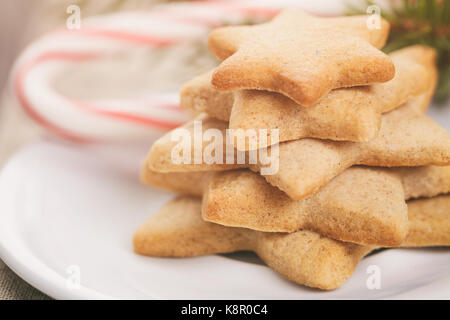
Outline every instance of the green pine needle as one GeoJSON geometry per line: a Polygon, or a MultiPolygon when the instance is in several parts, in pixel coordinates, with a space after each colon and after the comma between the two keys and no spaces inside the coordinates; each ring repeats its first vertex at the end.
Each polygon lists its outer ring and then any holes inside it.
{"type": "MultiPolygon", "coordinates": [[[[381,15],[391,23],[391,31],[386,46],[382,49],[387,53],[410,45],[417,44],[427,45],[436,49],[438,56],[437,62],[439,73],[439,79],[438,86],[435,97],[438,102],[444,102],[449,98],[450,92],[450,0],[399,0],[390,2],[389,7],[381,10],[381,15]]],[[[353,6],[348,8],[347,15],[366,14],[366,8],[370,5],[376,5],[375,1],[365,0],[360,7],[353,6]]]]}

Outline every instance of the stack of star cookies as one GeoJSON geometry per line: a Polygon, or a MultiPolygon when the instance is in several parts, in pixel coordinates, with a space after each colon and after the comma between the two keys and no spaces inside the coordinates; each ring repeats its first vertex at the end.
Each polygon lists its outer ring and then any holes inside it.
{"type": "Polygon", "coordinates": [[[209,37],[209,48],[222,62],[217,68],[186,83],[181,90],[181,106],[197,114],[196,119],[168,133],[153,144],[142,171],[142,181],[147,184],[182,194],[164,207],[137,231],[134,238],[135,251],[143,255],[180,257],[248,250],[256,252],[270,267],[294,282],[323,289],[334,289],[344,284],[362,258],[377,247],[450,246],[450,172],[450,137],[447,131],[424,114],[435,90],[437,74],[433,49],[423,46],[406,47],[387,55],[381,51],[389,32],[389,24],[382,19],[377,26],[368,25],[366,16],[317,18],[298,11],[284,11],[268,23],[250,26],[230,26],[214,30],[209,37]]]}

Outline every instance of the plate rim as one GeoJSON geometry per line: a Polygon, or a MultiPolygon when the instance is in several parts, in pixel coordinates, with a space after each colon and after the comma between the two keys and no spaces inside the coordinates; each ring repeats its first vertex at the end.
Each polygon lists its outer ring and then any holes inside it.
{"type": "Polygon", "coordinates": [[[66,280],[54,270],[43,263],[33,255],[23,258],[17,252],[13,252],[12,248],[23,248],[25,252],[30,250],[22,244],[18,237],[12,237],[8,236],[8,232],[2,232],[5,230],[11,229],[12,225],[7,223],[9,217],[13,214],[7,207],[4,200],[5,194],[4,189],[8,187],[5,184],[5,174],[18,157],[32,147],[41,143],[52,143],[45,139],[40,139],[25,145],[12,154],[0,170],[0,231],[0,258],[13,272],[30,285],[52,298],[66,300],[109,300],[117,298],[82,285],[74,290],[69,290],[66,286],[66,280]],[[32,266],[39,266],[41,271],[34,270],[32,266]]]}

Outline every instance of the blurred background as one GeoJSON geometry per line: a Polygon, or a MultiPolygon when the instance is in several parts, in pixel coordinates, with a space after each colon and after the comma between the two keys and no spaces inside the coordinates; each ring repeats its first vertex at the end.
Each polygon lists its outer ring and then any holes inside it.
{"type": "MultiPolygon", "coordinates": [[[[131,11],[148,12],[158,6],[171,4],[177,6],[180,2],[157,0],[22,0],[0,0],[0,166],[16,150],[26,143],[43,136],[49,135],[48,131],[27,116],[14,96],[11,82],[9,78],[12,66],[21,52],[34,41],[54,30],[65,26],[71,13],[66,10],[73,4],[80,8],[82,22],[94,16],[131,11]]],[[[147,91],[158,92],[166,103],[173,98],[182,83],[194,76],[212,68],[217,62],[206,49],[206,32],[200,38],[174,48],[154,50],[144,47],[129,51],[127,55],[99,62],[68,65],[52,79],[52,88],[73,99],[89,100],[99,96],[109,101],[116,99],[129,99],[130,93],[143,98],[147,91]]],[[[450,110],[448,99],[450,87],[450,0],[397,0],[393,1],[377,1],[383,15],[391,22],[391,33],[386,52],[415,43],[431,45],[437,49],[439,54],[439,88],[430,113],[437,121],[446,126],[450,125],[450,110]]],[[[343,14],[367,14],[366,9],[374,3],[370,1],[328,1],[324,0],[308,1],[285,1],[323,16],[343,14]]],[[[26,284],[0,262],[0,299],[39,299],[47,298],[26,284]]],[[[265,12],[255,18],[225,19],[222,23],[252,23],[270,19],[270,12],[265,12]]],[[[198,11],[197,17],[207,22],[210,17],[198,11]]],[[[278,5],[284,1],[264,1],[265,4],[278,5]]],[[[205,6],[212,1],[194,2],[205,6]]],[[[124,19],[124,25],[129,24],[130,18],[124,19]]],[[[165,28],[161,27],[162,35],[166,32],[165,28]]],[[[45,95],[40,102],[45,105],[45,95]]],[[[116,21],[116,27],[122,22],[116,21]]],[[[118,127],[125,131],[127,127],[118,127]]]]}
{"type": "MultiPolygon", "coordinates": [[[[162,0],[105,0],[99,1],[85,0],[0,0],[0,90],[0,164],[4,162],[12,152],[25,143],[38,136],[45,134],[45,130],[29,118],[17,104],[11,92],[11,85],[8,81],[9,73],[14,62],[18,55],[30,42],[46,33],[64,25],[68,18],[67,8],[71,5],[77,5],[81,8],[82,19],[97,15],[132,10],[150,10],[156,5],[171,2],[162,0]]],[[[212,62],[212,57],[210,57],[209,66],[205,63],[204,68],[199,68],[194,74],[208,69],[212,62]]],[[[161,85],[163,80],[160,76],[157,82],[161,85]]],[[[75,91],[84,91],[79,88],[71,88],[75,91]]],[[[189,67],[197,68],[198,64],[189,67]]]]}

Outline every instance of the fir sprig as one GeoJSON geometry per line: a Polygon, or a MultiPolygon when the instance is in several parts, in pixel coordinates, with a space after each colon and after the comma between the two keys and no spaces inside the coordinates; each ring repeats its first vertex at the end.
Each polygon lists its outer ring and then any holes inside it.
{"type": "MultiPolygon", "coordinates": [[[[386,7],[381,9],[381,15],[391,23],[391,30],[386,47],[382,51],[390,52],[403,47],[415,44],[421,44],[430,46],[436,49],[438,56],[439,81],[435,99],[441,102],[447,100],[450,94],[450,0],[392,0],[386,7]]],[[[377,4],[375,1],[365,0],[361,6],[357,7],[349,7],[348,12],[349,15],[360,14],[365,14],[368,6],[377,4]]]]}

